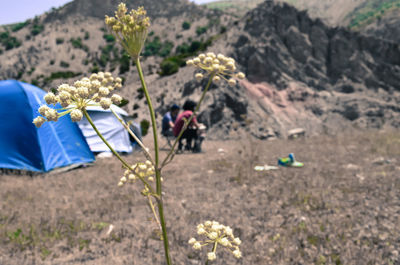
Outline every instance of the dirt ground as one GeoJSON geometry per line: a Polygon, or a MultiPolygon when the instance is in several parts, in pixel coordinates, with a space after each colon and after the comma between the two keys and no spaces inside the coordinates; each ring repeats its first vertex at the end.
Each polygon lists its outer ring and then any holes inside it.
{"type": "MultiPolygon", "coordinates": [[[[262,141],[247,139],[240,141],[205,141],[203,154],[178,154],[173,162],[164,169],[165,210],[173,264],[203,265],[207,249],[201,252],[193,251],[186,242],[196,233],[196,225],[207,220],[215,220],[234,228],[234,234],[242,239],[241,250],[244,256],[238,261],[220,246],[217,251],[217,259],[210,264],[242,264],[250,265],[285,264],[400,264],[400,132],[367,131],[363,132],[347,132],[337,136],[322,136],[289,140],[262,141]],[[286,156],[291,152],[295,153],[297,160],[305,163],[304,168],[281,168],[269,171],[254,171],[254,165],[276,165],[277,157],[286,156]]],[[[159,239],[149,208],[140,192],[142,187],[139,183],[120,188],[116,186],[123,171],[116,158],[99,159],[91,166],[57,174],[46,174],[33,176],[0,174],[0,265],[25,264],[164,264],[162,243],[159,239]]],[[[140,161],[144,158],[139,152],[125,157],[131,162],[140,161]]]]}

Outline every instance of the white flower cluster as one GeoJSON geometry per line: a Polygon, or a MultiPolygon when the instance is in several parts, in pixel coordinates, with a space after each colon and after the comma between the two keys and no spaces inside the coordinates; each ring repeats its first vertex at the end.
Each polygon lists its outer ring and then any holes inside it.
{"type": "Polygon", "coordinates": [[[124,173],[123,177],[121,177],[118,186],[122,186],[126,183],[130,182],[131,183],[136,182],[137,178],[141,178],[143,179],[147,178],[148,181],[153,182],[155,177],[155,170],[153,164],[148,160],[144,163],[137,163],[131,166],[132,170],[127,169],[124,173]]]}
{"type": "Polygon", "coordinates": [[[150,25],[150,20],[148,16],[147,18],[146,12],[143,7],[140,7],[136,10],[131,10],[128,14],[128,9],[124,3],[120,3],[114,17],[110,17],[106,16],[105,21],[106,25],[111,29],[113,33],[121,43],[128,53],[135,58],[139,55],[144,45],[147,36],[147,32],[150,25]]]}
{"type": "MultiPolygon", "coordinates": [[[[213,83],[219,83],[223,79],[227,81],[230,86],[234,86],[236,83],[236,78],[240,79],[244,79],[245,77],[244,73],[240,72],[236,73],[236,68],[235,61],[232,57],[227,57],[222,54],[215,55],[213,52],[210,52],[206,54],[201,54],[197,57],[186,61],[186,64],[190,66],[194,66],[204,70],[209,74],[213,76],[213,83]]],[[[201,73],[196,73],[195,77],[198,81],[202,80],[205,76],[201,73]]]]}
{"type": "Polygon", "coordinates": [[[39,107],[38,112],[42,115],[35,118],[33,122],[38,128],[46,121],[57,121],[59,117],[70,114],[71,120],[75,122],[81,120],[83,116],[83,110],[90,105],[98,105],[105,109],[110,108],[111,104],[120,104],[122,100],[122,97],[116,94],[112,94],[114,89],[122,87],[121,83],[122,81],[120,77],[115,78],[108,72],[104,73],[100,72],[96,74],[92,74],[89,78],[85,77],[75,82],[73,86],[67,84],[63,84],[59,86],[56,93],[50,92],[45,95],[44,99],[48,105],[59,103],[63,108],[57,110],[49,107],[46,105],[39,107]]]}
{"type": "Polygon", "coordinates": [[[213,248],[211,252],[208,253],[208,260],[212,261],[216,259],[216,251],[217,245],[221,245],[227,249],[237,258],[241,258],[241,252],[239,248],[241,241],[238,237],[234,237],[232,229],[228,226],[223,225],[215,221],[207,221],[202,224],[197,225],[197,234],[206,237],[206,240],[200,241],[192,237],[188,242],[196,250],[200,250],[204,246],[211,244],[213,244],[213,248]]]}

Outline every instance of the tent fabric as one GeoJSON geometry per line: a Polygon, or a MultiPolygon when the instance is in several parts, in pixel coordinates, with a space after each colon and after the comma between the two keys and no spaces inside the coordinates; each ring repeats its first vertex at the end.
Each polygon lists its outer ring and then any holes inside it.
{"type": "Polygon", "coordinates": [[[39,115],[38,110],[39,107],[46,104],[43,98],[46,92],[32,85],[14,80],[0,81],[0,118],[2,122],[0,124],[0,168],[4,168],[33,171],[46,172],[58,167],[67,166],[73,164],[89,163],[94,161],[94,157],[82,133],[77,124],[73,123],[68,116],[64,116],[56,122],[46,122],[40,128],[36,128],[32,121],[35,117],[39,115]]]}
{"type": "MultiPolygon", "coordinates": [[[[94,106],[89,106],[87,109],[89,115],[97,128],[103,136],[113,148],[115,151],[120,152],[131,153],[133,149],[130,141],[128,133],[123,126],[113,114],[110,110],[105,110],[100,107],[94,106]]],[[[106,145],[97,134],[91,126],[87,119],[84,117],[78,124],[89,145],[92,152],[106,152],[110,151],[106,145]]],[[[112,104],[111,108],[123,118],[127,117],[128,115],[125,111],[118,107],[112,104]]]]}

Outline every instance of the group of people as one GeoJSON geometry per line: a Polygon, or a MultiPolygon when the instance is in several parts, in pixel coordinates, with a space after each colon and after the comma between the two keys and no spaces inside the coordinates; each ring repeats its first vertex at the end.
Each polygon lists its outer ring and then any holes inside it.
{"type": "MultiPolygon", "coordinates": [[[[197,103],[191,100],[187,100],[182,107],[183,112],[179,113],[181,108],[178,105],[174,104],[171,106],[169,111],[163,116],[162,123],[162,135],[166,137],[178,137],[181,132],[184,128],[185,121],[189,119],[192,115],[194,111],[197,103]]],[[[201,152],[201,144],[204,139],[204,134],[205,126],[197,121],[196,116],[194,116],[190,122],[187,127],[183,132],[181,137],[178,143],[178,151],[183,151],[183,141],[186,141],[185,146],[185,150],[195,152],[201,152]]]]}

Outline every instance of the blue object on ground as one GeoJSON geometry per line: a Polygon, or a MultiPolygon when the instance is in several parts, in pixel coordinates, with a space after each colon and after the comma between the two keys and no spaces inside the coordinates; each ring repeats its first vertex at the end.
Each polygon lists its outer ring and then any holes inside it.
{"type": "Polygon", "coordinates": [[[288,167],[303,167],[304,165],[303,163],[296,161],[293,153],[291,153],[287,156],[289,157],[279,158],[278,161],[278,165],[288,167]]]}
{"type": "MultiPolygon", "coordinates": [[[[55,168],[66,166],[73,164],[81,164],[95,161],[94,156],[77,124],[72,122],[68,115],[60,118],[58,122],[45,122],[40,128],[36,128],[32,122],[34,118],[39,115],[38,110],[39,107],[46,104],[43,98],[46,92],[32,85],[14,80],[0,81],[0,168],[45,172],[49,171],[55,168]]],[[[56,109],[62,106],[56,105],[56,109]]]]}

